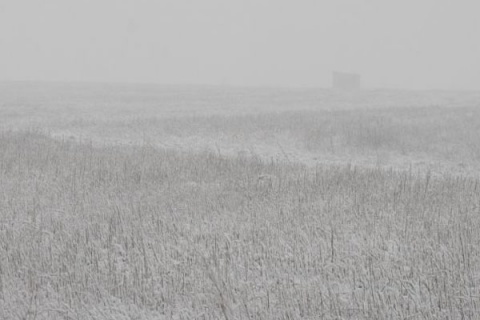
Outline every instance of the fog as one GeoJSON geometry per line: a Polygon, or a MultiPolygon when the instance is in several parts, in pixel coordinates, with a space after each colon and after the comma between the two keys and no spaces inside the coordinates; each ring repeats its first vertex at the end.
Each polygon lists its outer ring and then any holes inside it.
{"type": "Polygon", "coordinates": [[[126,0],[122,1],[106,0],[46,0],[42,1],[0,0],[0,80],[125,82],[171,84],[198,84],[260,86],[330,87],[332,71],[356,72],[362,75],[364,87],[371,88],[474,90],[480,89],[480,25],[478,1],[417,0],[391,1],[370,0],[366,1],[312,0],[247,0],[237,1],[207,0],[197,1],[175,0],[126,0]]]}

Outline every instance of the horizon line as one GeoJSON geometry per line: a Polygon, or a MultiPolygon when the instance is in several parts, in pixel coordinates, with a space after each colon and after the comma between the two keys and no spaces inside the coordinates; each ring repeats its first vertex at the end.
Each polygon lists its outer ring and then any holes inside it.
{"type": "Polygon", "coordinates": [[[345,91],[339,90],[332,87],[315,86],[273,85],[252,85],[230,84],[206,83],[170,83],[148,82],[113,81],[96,80],[94,81],[88,80],[10,80],[0,79],[0,84],[44,84],[73,85],[99,85],[122,86],[134,86],[157,87],[177,87],[218,88],[262,90],[322,90],[346,93],[356,93],[376,91],[397,91],[430,92],[450,92],[473,93],[479,93],[480,89],[476,90],[472,89],[452,89],[432,88],[428,89],[412,88],[390,87],[373,87],[364,86],[357,90],[345,91]]]}

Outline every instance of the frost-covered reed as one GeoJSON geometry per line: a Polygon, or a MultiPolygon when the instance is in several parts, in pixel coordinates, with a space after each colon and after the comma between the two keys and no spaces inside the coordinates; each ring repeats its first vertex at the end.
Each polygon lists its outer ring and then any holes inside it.
{"type": "Polygon", "coordinates": [[[480,310],[480,182],[473,178],[450,176],[441,177],[393,170],[365,169],[350,166],[308,167],[244,158],[226,158],[210,153],[188,155],[144,146],[97,148],[91,145],[56,141],[40,134],[28,133],[3,133],[0,138],[0,319],[351,319],[474,319],[480,310]]]}

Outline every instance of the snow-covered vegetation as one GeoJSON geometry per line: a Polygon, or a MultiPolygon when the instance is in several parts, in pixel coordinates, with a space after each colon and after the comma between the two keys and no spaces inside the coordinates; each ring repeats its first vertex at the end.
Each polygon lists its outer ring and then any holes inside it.
{"type": "MultiPolygon", "coordinates": [[[[236,101],[230,93],[209,93],[208,88],[188,94],[167,88],[157,97],[145,88],[130,101],[127,87],[119,100],[127,104],[114,109],[112,94],[77,94],[58,89],[57,101],[47,87],[44,101],[37,93],[28,97],[12,89],[2,96],[0,146],[0,319],[413,319],[475,319],[480,307],[480,183],[478,164],[480,153],[480,113],[471,102],[451,108],[436,106],[374,106],[367,108],[353,96],[312,95],[310,91],[283,93],[245,89],[236,101]],[[167,98],[173,111],[177,98],[198,115],[166,113],[161,105],[167,98]],[[261,112],[232,112],[244,102],[261,109],[262,101],[272,102],[261,112]],[[316,102],[323,106],[336,101],[340,109],[313,108],[316,102]],[[211,105],[220,99],[228,105],[211,105]],[[281,107],[272,113],[275,102],[281,107]]],[[[362,93],[362,101],[389,100],[380,93],[362,93]]]]}
{"type": "Polygon", "coordinates": [[[368,169],[350,166],[311,167],[262,161],[246,157],[226,158],[210,153],[188,155],[147,146],[95,147],[91,145],[57,141],[37,132],[3,133],[0,139],[0,319],[199,319],[220,318],[230,319],[355,318],[363,319],[412,318],[435,319],[472,318],[480,306],[480,246],[480,181],[475,178],[448,176],[436,177],[392,170],[368,169]]]}

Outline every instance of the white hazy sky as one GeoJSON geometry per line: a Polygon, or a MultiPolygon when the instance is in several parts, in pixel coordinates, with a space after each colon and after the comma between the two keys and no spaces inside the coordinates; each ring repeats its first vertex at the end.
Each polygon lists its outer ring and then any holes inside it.
{"type": "Polygon", "coordinates": [[[0,80],[94,81],[207,84],[328,87],[332,70],[362,73],[366,87],[393,87],[419,89],[480,89],[480,1],[473,0],[42,0],[0,0],[0,80]]]}

